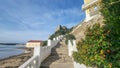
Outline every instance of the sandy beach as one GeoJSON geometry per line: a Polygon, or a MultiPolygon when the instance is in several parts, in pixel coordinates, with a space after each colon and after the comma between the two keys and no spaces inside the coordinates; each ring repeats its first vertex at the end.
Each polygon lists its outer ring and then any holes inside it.
{"type": "Polygon", "coordinates": [[[31,49],[25,48],[25,49],[27,53],[25,53],[18,55],[7,57],[9,58],[0,59],[0,68],[17,68],[30,58],[32,57],[33,53],[33,49],[31,49]]]}

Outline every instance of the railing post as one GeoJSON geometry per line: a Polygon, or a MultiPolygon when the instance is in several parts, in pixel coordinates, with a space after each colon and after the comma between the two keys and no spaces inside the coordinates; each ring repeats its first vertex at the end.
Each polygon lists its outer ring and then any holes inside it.
{"type": "Polygon", "coordinates": [[[47,46],[51,46],[51,40],[48,40],[47,46]]]}
{"type": "Polygon", "coordinates": [[[68,40],[68,51],[70,58],[72,55],[73,49],[72,44],[70,40],[68,40]]]}
{"type": "Polygon", "coordinates": [[[54,42],[56,39],[57,38],[53,38],[54,42]]]}
{"type": "Polygon", "coordinates": [[[36,47],[34,49],[34,56],[36,56],[40,55],[40,46],[36,47]]]}
{"type": "Polygon", "coordinates": [[[76,51],[77,51],[76,42],[76,40],[73,40],[73,50],[76,51]]]}
{"type": "Polygon", "coordinates": [[[77,51],[76,44],[76,40],[71,40],[73,41],[69,40],[68,41],[68,51],[70,58],[75,50],[75,53],[77,51]]]}
{"type": "Polygon", "coordinates": [[[58,36],[60,40],[60,38],[62,37],[58,36]]]}
{"type": "Polygon", "coordinates": [[[35,47],[34,50],[34,56],[37,56],[37,62],[38,62],[36,67],[39,68],[41,63],[40,58],[40,48],[42,47],[39,46],[37,47],[35,47]]]}
{"type": "Polygon", "coordinates": [[[56,37],[56,38],[58,42],[58,37],[56,37]]]}

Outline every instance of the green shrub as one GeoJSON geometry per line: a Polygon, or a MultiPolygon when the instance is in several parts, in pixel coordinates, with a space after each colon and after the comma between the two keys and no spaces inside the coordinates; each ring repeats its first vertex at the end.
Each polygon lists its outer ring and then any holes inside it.
{"type": "Polygon", "coordinates": [[[120,25],[120,4],[119,0],[102,0],[103,4],[102,2],[102,10],[101,10],[103,17],[104,15],[105,22],[104,20],[105,26],[101,27],[100,26],[99,24],[95,24],[92,28],[88,28],[86,35],[86,38],[77,44],[77,46],[78,52],[74,52],[73,56],[75,61],[80,62],[78,63],[83,63],[88,66],[92,66],[96,67],[95,66],[99,68],[120,68],[120,27],[119,29],[120,25]]]}
{"type": "MultiPolygon", "coordinates": [[[[111,38],[111,36],[112,32],[104,27],[101,28],[99,24],[95,24],[91,30],[89,27],[87,31],[85,40],[82,40],[84,41],[78,43],[77,46],[78,52],[75,52],[73,55],[73,56],[75,60],[76,61],[80,63],[83,63],[89,66],[96,66],[100,68],[110,68],[113,64],[115,65],[120,62],[115,60],[119,59],[119,61],[120,59],[119,58],[120,56],[119,51],[115,49],[114,50],[115,46],[112,44],[114,40],[112,39],[115,37],[111,38]],[[117,57],[118,55],[119,57],[117,57]]],[[[116,47],[117,48],[119,49],[120,47],[116,47]]]]}
{"type": "Polygon", "coordinates": [[[47,46],[47,41],[43,41],[43,46],[47,46]]]}

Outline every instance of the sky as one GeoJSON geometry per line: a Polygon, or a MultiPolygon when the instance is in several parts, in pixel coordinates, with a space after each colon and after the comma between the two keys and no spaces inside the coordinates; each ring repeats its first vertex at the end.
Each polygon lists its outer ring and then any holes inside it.
{"type": "Polygon", "coordinates": [[[83,0],[0,0],[0,42],[11,42],[9,43],[18,42],[25,42],[29,40],[47,40],[49,36],[53,33],[54,33],[55,29],[58,25],[63,25],[69,27],[69,28],[76,25],[85,18],[85,14],[81,7],[83,3],[83,0]]]}

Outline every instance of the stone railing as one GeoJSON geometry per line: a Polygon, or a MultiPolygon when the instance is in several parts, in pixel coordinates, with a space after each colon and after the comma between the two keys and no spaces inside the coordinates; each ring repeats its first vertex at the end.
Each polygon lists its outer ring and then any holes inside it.
{"type": "Polygon", "coordinates": [[[34,56],[32,57],[22,65],[18,68],[37,68],[38,66],[36,65],[40,65],[38,63],[38,57],[36,56],[34,56]]]}
{"type": "Polygon", "coordinates": [[[77,52],[78,51],[76,47],[76,41],[74,40],[69,40],[68,43],[68,50],[69,56],[73,58],[73,60],[74,68],[96,68],[94,67],[87,67],[86,65],[77,63],[78,62],[74,61],[74,58],[72,56],[73,52],[77,52]]]}
{"type": "Polygon", "coordinates": [[[68,40],[68,54],[71,58],[74,51],[77,51],[76,45],[76,41],[74,40],[68,40]]]}
{"type": "Polygon", "coordinates": [[[41,62],[45,60],[51,53],[51,49],[57,45],[59,41],[64,37],[62,35],[56,38],[53,39],[55,40],[48,40],[48,42],[47,46],[41,47],[42,46],[38,47],[35,47],[34,50],[34,54],[30,59],[20,66],[18,67],[21,68],[40,68],[41,62]]]}

